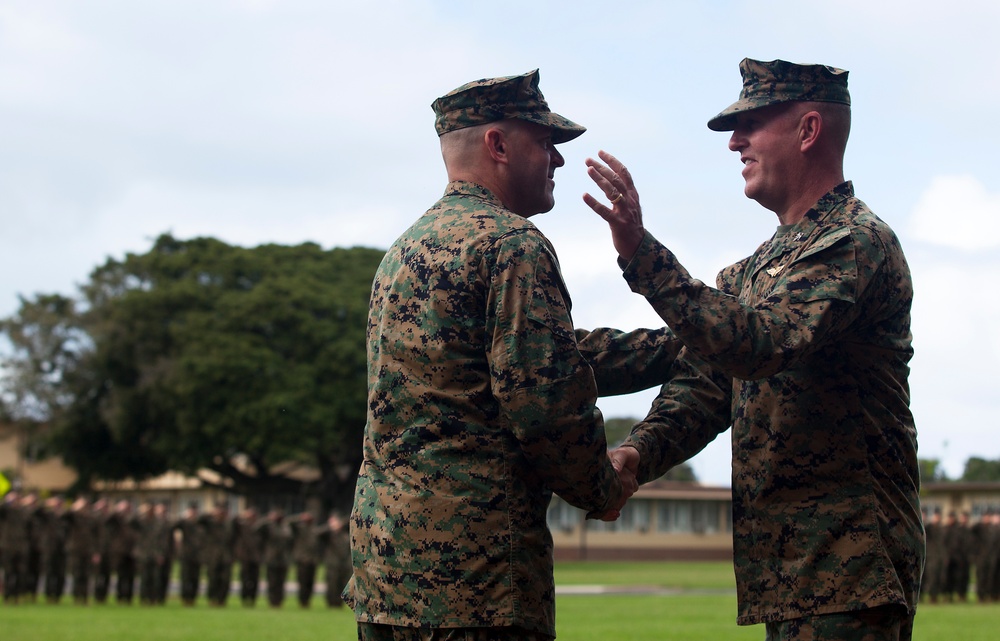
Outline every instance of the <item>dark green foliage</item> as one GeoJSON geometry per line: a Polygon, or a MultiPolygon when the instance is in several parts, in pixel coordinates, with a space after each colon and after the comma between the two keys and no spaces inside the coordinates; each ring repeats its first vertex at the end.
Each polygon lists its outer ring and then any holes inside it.
{"type": "MultiPolygon", "coordinates": [[[[235,247],[207,237],[183,241],[164,234],[148,253],[107,260],[81,289],[84,300],[65,309],[65,322],[86,338],[75,343],[56,387],[70,403],[50,408],[56,427],[55,446],[84,479],[144,478],[172,469],[190,473],[207,467],[221,474],[236,491],[247,493],[317,493],[331,506],[348,504],[360,462],[366,391],[365,334],[370,283],[383,251],[364,248],[322,250],[318,245],[235,247]],[[309,485],[293,479],[295,464],[318,470],[322,479],[309,485]]],[[[22,311],[43,302],[35,303],[22,302],[22,311]]]]}
{"type": "Polygon", "coordinates": [[[990,460],[977,457],[970,457],[966,462],[965,468],[963,473],[962,480],[972,482],[989,482],[1000,481],[1000,460],[990,460]]]}
{"type": "Polygon", "coordinates": [[[922,483],[947,481],[948,479],[941,463],[938,459],[918,459],[920,478],[922,483]]]}

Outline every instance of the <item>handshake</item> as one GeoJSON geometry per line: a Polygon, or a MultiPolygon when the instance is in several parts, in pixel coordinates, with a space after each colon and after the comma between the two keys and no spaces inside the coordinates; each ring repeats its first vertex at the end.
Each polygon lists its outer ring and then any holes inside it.
{"type": "Polygon", "coordinates": [[[617,473],[621,483],[622,491],[617,501],[606,511],[596,517],[603,521],[615,521],[620,517],[622,509],[627,501],[638,489],[637,475],[640,458],[638,451],[634,447],[623,446],[608,452],[608,456],[614,469],[617,473]]]}

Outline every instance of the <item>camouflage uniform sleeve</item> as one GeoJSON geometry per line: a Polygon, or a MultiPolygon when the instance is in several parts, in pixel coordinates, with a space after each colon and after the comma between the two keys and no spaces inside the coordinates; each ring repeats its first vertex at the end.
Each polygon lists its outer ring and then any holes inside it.
{"type": "Polygon", "coordinates": [[[491,285],[487,305],[487,335],[492,337],[489,356],[492,391],[530,466],[544,485],[573,505],[596,515],[603,512],[620,497],[623,488],[608,459],[603,419],[596,405],[597,389],[592,370],[579,351],[570,314],[570,301],[552,248],[537,230],[525,230],[501,236],[493,246],[486,277],[491,285]]]}
{"type": "Polygon", "coordinates": [[[604,397],[632,393],[663,384],[668,378],[671,366],[682,345],[674,333],[668,327],[657,329],[639,329],[629,332],[606,328],[591,330],[576,329],[577,344],[581,353],[593,369],[599,396],[604,397]]]}
{"type": "Polygon", "coordinates": [[[672,253],[648,233],[624,273],[633,291],[644,296],[687,346],[712,365],[732,377],[747,380],[766,378],[784,370],[822,347],[823,343],[850,326],[858,311],[853,305],[858,279],[850,233],[835,235],[811,250],[810,259],[800,268],[789,268],[777,273],[760,302],[752,306],[741,303],[732,287],[715,289],[692,277],[672,253]]]}
{"type": "Polygon", "coordinates": [[[635,426],[623,445],[633,447],[640,452],[640,468],[637,477],[641,484],[657,479],[678,464],[689,459],[698,453],[720,433],[730,428],[732,380],[684,348],[671,364],[669,381],[662,386],[646,417],[635,426]]]}

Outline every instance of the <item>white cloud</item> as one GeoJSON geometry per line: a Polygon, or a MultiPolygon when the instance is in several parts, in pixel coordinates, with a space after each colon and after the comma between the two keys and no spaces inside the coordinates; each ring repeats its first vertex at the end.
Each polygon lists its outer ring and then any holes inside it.
{"type": "Polygon", "coordinates": [[[993,248],[1000,245],[1000,194],[988,192],[985,186],[974,176],[936,176],[920,198],[913,212],[910,227],[911,234],[918,240],[932,244],[967,251],[973,251],[993,248]]]}

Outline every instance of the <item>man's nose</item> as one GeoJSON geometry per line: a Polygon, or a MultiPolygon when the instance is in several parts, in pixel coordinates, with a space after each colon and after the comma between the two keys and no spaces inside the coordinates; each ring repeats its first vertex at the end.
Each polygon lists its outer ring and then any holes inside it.
{"type": "Polygon", "coordinates": [[[738,151],[746,146],[745,138],[735,130],[734,130],[729,140],[728,146],[731,151],[738,151]]]}
{"type": "Polygon", "coordinates": [[[561,154],[554,146],[552,149],[551,162],[554,166],[559,167],[563,166],[565,163],[564,157],[561,154]]]}

